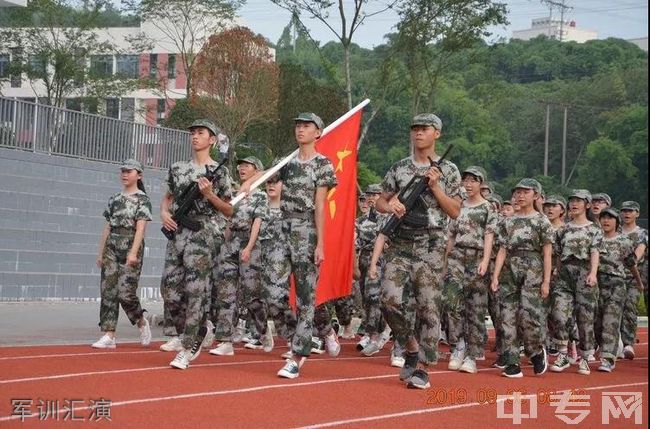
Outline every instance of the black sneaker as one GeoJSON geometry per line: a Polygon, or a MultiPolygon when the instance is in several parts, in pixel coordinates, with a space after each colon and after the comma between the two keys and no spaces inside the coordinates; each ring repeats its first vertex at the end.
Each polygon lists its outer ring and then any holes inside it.
{"type": "Polygon", "coordinates": [[[412,377],[416,370],[417,365],[419,360],[419,352],[406,352],[404,355],[405,360],[404,365],[401,369],[399,377],[401,381],[408,381],[412,377]]]}
{"type": "Polygon", "coordinates": [[[421,369],[416,369],[413,373],[408,382],[407,388],[412,389],[426,389],[430,387],[429,377],[427,372],[421,369]]]}
{"type": "Polygon", "coordinates": [[[201,351],[201,346],[203,341],[207,334],[208,330],[206,326],[201,326],[198,331],[197,338],[194,343],[190,351],[189,361],[193,361],[200,355],[201,351]]]}
{"type": "Polygon", "coordinates": [[[554,356],[554,357],[558,355],[559,354],[559,350],[554,347],[549,347],[547,351],[547,354],[550,356],[554,356]]]}
{"type": "Polygon", "coordinates": [[[503,376],[510,378],[519,378],[523,377],[523,373],[522,373],[519,365],[517,364],[511,364],[506,367],[502,373],[503,376]]]}
{"type": "Polygon", "coordinates": [[[503,369],[505,369],[507,365],[507,364],[503,355],[500,355],[495,362],[494,362],[492,366],[496,368],[503,369]]]}
{"type": "Polygon", "coordinates": [[[537,375],[541,375],[545,373],[548,367],[546,351],[543,347],[541,352],[531,357],[531,361],[533,365],[534,373],[537,375]]]}

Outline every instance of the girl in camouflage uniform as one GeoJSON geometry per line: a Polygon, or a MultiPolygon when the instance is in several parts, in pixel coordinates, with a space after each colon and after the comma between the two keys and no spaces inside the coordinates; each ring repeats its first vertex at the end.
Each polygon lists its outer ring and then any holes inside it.
{"type": "Polygon", "coordinates": [[[486,179],[480,167],[469,167],[462,172],[463,185],[467,194],[467,199],[463,201],[459,217],[451,221],[448,228],[447,255],[447,277],[445,287],[445,297],[448,322],[448,341],[452,351],[447,369],[470,373],[477,373],[476,359],[483,354],[485,321],[485,315],[487,308],[489,281],[488,272],[494,236],[498,218],[493,206],[480,194],[480,186],[486,179]]]}
{"type": "Polygon", "coordinates": [[[502,375],[511,378],[523,377],[520,367],[520,354],[518,349],[517,328],[521,327],[525,353],[531,358],[535,375],[542,375],[547,370],[547,361],[544,340],[544,300],[548,297],[552,265],[552,254],[553,232],[550,223],[546,217],[535,210],[534,203],[543,189],[535,179],[526,178],[521,180],[513,189],[513,200],[519,209],[515,215],[506,219],[499,227],[497,237],[500,247],[496,259],[491,288],[495,291],[501,289],[502,322],[504,337],[504,350],[500,360],[506,365],[502,375]],[[505,263],[509,266],[512,276],[511,283],[499,286],[499,277],[505,263]]]}
{"type": "Polygon", "coordinates": [[[598,371],[611,372],[615,367],[620,334],[621,318],[626,298],[626,280],[628,269],[636,264],[634,243],[630,237],[625,234],[619,234],[617,230],[620,224],[620,218],[618,212],[611,208],[605,208],[599,211],[600,224],[604,234],[598,272],[599,302],[600,313],[596,321],[595,330],[599,333],[601,350],[600,352],[601,364],[598,371]]]}
{"type": "Polygon", "coordinates": [[[143,164],[133,159],[127,159],[121,167],[121,180],[124,187],[123,191],[110,197],[107,208],[103,214],[106,220],[100,243],[97,265],[101,270],[101,283],[100,328],[105,334],[91,346],[97,348],[115,348],[115,330],[118,319],[120,304],[133,325],[137,324],[140,330],[141,345],[148,346],[151,340],[151,330],[136,293],[141,272],[144,249],[144,238],[146,223],[151,220],[151,203],[142,183],[143,164]]]}
{"type": "Polygon", "coordinates": [[[595,350],[594,320],[598,301],[597,273],[602,236],[602,232],[598,225],[589,220],[588,213],[591,202],[591,194],[586,190],[574,190],[569,199],[568,210],[572,220],[556,232],[556,248],[560,261],[559,277],[552,291],[552,315],[555,347],[559,350],[559,354],[551,368],[553,372],[560,372],[569,367],[568,349],[570,320],[575,310],[581,359],[579,364],[578,373],[585,375],[590,375],[588,360],[595,350]]]}

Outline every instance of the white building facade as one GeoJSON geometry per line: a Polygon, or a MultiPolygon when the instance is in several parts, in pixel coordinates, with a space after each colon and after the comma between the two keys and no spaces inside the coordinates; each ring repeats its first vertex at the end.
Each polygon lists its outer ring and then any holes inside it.
{"type": "Polygon", "coordinates": [[[552,19],[546,17],[544,18],[537,18],[532,20],[532,24],[530,29],[513,31],[512,39],[529,40],[542,35],[546,36],[553,39],[565,41],[571,41],[583,43],[589,40],[593,40],[598,38],[597,32],[592,30],[578,28],[575,21],[565,21],[563,22],[559,19],[552,19]]]}

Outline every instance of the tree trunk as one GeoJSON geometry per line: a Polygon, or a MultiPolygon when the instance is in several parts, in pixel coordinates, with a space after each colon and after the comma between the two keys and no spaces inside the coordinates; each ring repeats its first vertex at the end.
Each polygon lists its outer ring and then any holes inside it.
{"type": "Polygon", "coordinates": [[[350,44],[348,43],[343,46],[344,48],[344,61],[346,84],[346,92],[348,104],[348,110],[352,109],[353,105],[352,104],[352,87],[350,69],[350,44]]]}

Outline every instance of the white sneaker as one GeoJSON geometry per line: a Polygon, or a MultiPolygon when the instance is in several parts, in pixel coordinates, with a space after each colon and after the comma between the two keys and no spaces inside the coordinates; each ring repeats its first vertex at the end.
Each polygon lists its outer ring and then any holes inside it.
{"type": "Polygon", "coordinates": [[[404,367],[405,361],[404,357],[392,354],[391,355],[390,365],[393,367],[402,368],[404,367]]]}
{"type": "Polygon", "coordinates": [[[291,349],[287,350],[289,351],[283,353],[280,357],[286,360],[287,359],[293,359],[293,353],[291,349]]]}
{"type": "Polygon", "coordinates": [[[343,331],[341,335],[341,338],[346,339],[353,339],[355,336],[354,332],[351,326],[352,325],[348,325],[343,327],[343,331]]]}
{"type": "Polygon", "coordinates": [[[366,334],[367,335],[364,335],[358,343],[357,342],[356,349],[359,351],[363,350],[368,344],[370,341],[370,336],[366,334]]]}
{"type": "Polygon", "coordinates": [[[305,360],[304,356],[297,364],[294,359],[287,359],[284,367],[279,370],[277,374],[280,377],[292,379],[299,377],[299,370],[305,360]]]}
{"type": "Polygon", "coordinates": [[[364,356],[371,356],[377,353],[381,350],[380,340],[379,339],[375,341],[371,340],[369,343],[361,352],[364,356]]]}
{"type": "Polygon", "coordinates": [[[579,364],[578,373],[582,375],[590,375],[590,370],[588,362],[586,359],[581,359],[579,364]]]}
{"type": "Polygon", "coordinates": [[[209,320],[207,320],[206,323],[207,332],[205,336],[201,345],[201,348],[209,349],[212,345],[214,341],[214,327],[213,323],[209,320]]]}
{"type": "Polygon", "coordinates": [[[175,336],[173,337],[172,337],[165,343],[160,346],[160,350],[163,351],[175,351],[177,352],[183,350],[182,343],[180,336],[175,336]]]}
{"type": "Polygon", "coordinates": [[[267,330],[266,334],[262,336],[261,340],[264,352],[268,353],[272,351],[274,347],[274,339],[271,330],[267,328],[267,330]]]}
{"type": "Polygon", "coordinates": [[[470,373],[473,374],[477,373],[477,368],[475,360],[469,357],[465,357],[459,369],[460,372],[470,373]]]}
{"type": "Polygon", "coordinates": [[[325,338],[325,346],[327,351],[330,356],[335,357],[340,353],[341,347],[339,342],[337,333],[332,329],[329,334],[325,338]]]}
{"type": "Polygon", "coordinates": [[[623,350],[623,354],[625,359],[633,360],[635,357],[635,352],[633,346],[629,345],[626,345],[623,350]]]}
{"type": "Polygon", "coordinates": [[[451,370],[455,371],[459,370],[463,362],[465,355],[465,351],[466,350],[457,348],[452,352],[448,366],[448,369],[451,370]]]}
{"type": "Polygon", "coordinates": [[[312,343],[310,352],[313,353],[317,354],[321,354],[325,353],[325,346],[320,338],[316,337],[312,337],[312,339],[311,343],[312,343]]]}
{"type": "Polygon", "coordinates": [[[234,354],[234,350],[232,342],[222,342],[215,348],[210,350],[209,353],[214,355],[223,356],[233,356],[234,354]]]}
{"type": "Polygon", "coordinates": [[[149,321],[145,318],[143,316],[144,323],[145,321],[144,326],[139,327],[140,333],[140,337],[141,345],[146,346],[147,346],[151,343],[152,335],[149,321]]]}
{"type": "Polygon", "coordinates": [[[623,351],[624,353],[624,345],[622,341],[622,339],[619,334],[619,338],[617,352],[617,359],[622,359],[625,357],[623,351]]]}
{"type": "Polygon", "coordinates": [[[174,359],[170,362],[170,366],[180,369],[186,369],[189,367],[189,363],[191,358],[191,351],[183,348],[179,351],[174,359]]]}
{"type": "Polygon", "coordinates": [[[238,319],[238,323],[236,327],[232,336],[232,341],[233,343],[237,343],[241,342],[243,338],[246,333],[246,321],[242,319],[238,319]]]}
{"type": "Polygon", "coordinates": [[[114,349],[116,346],[116,342],[114,338],[112,338],[107,334],[105,334],[97,341],[91,345],[92,348],[105,349],[114,349]]]}
{"type": "Polygon", "coordinates": [[[241,338],[241,342],[248,343],[252,343],[258,341],[257,339],[252,336],[251,332],[248,331],[247,330],[241,338]]]}

